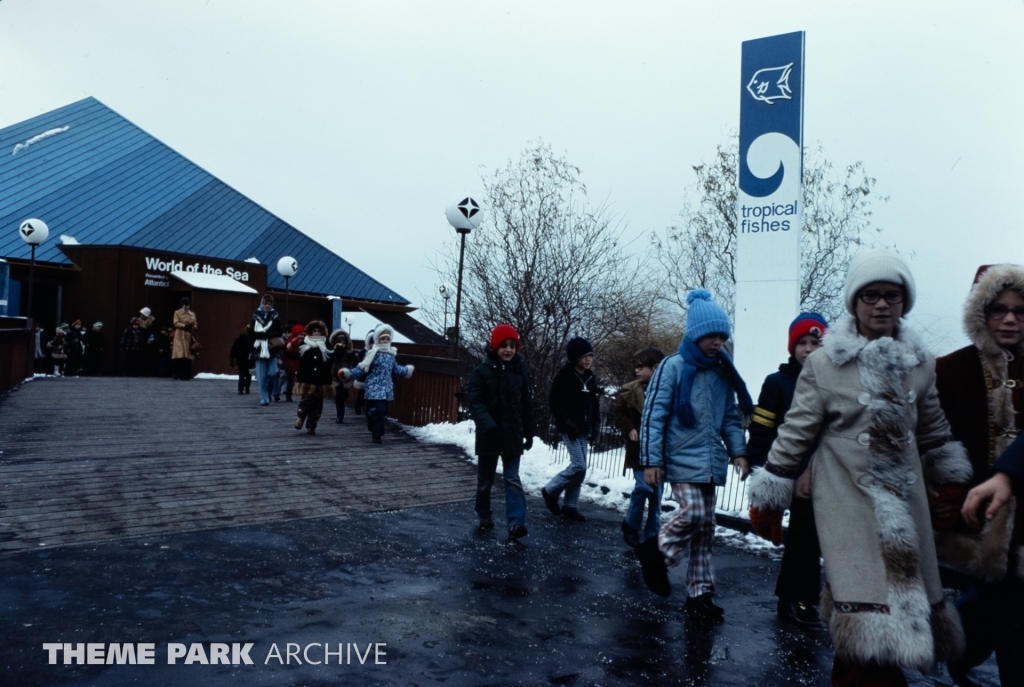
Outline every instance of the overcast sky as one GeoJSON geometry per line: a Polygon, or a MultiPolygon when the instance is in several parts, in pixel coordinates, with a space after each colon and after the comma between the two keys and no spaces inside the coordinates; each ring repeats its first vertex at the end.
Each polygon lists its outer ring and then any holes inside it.
{"type": "Polygon", "coordinates": [[[639,237],[670,224],[686,198],[692,170],[738,129],[740,45],[743,40],[797,30],[806,30],[805,142],[820,142],[837,166],[861,160],[890,201],[874,208],[883,239],[913,256],[920,297],[912,318],[934,330],[940,350],[962,345],[959,311],[978,264],[1003,261],[1024,262],[1022,143],[1024,0],[821,3],[817,2],[456,2],[370,2],[245,0],[1,0],[0,5],[0,126],[6,126],[88,96],[94,97],[417,304],[437,286],[430,266],[440,245],[454,237],[442,213],[446,205],[480,189],[480,175],[519,155],[528,142],[542,139],[579,166],[594,201],[608,200],[628,224],[627,234],[639,237]]]}

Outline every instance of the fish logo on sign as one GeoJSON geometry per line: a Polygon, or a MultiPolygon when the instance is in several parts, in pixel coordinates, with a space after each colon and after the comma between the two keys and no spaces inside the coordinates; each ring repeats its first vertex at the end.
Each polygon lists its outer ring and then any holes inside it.
{"type": "Polygon", "coordinates": [[[790,100],[792,96],[792,91],[789,85],[789,78],[792,70],[793,62],[783,66],[758,70],[751,79],[746,88],[755,100],[773,104],[775,100],[781,99],[790,100]]]}

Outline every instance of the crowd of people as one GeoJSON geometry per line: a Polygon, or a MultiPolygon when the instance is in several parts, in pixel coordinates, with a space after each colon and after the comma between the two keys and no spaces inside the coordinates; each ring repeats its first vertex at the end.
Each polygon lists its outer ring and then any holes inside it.
{"type": "Polygon", "coordinates": [[[365,408],[368,429],[373,443],[382,443],[390,404],[394,399],[394,378],[411,378],[415,367],[396,363],[397,349],[391,345],[394,332],[389,325],[381,324],[366,335],[363,349],[355,350],[347,332],[342,329],[331,330],[322,320],[314,320],[305,325],[293,325],[286,333],[271,294],[262,297],[259,307],[233,344],[229,356],[230,366],[238,368],[238,395],[249,394],[255,375],[261,406],[269,406],[273,402],[293,402],[293,396],[299,396],[294,427],[314,436],[323,412],[325,399],[334,399],[335,423],[344,423],[349,389],[356,388],[355,410],[358,415],[365,408]]]}
{"type": "Polygon", "coordinates": [[[103,321],[96,321],[87,329],[78,318],[69,324],[65,322],[51,330],[37,322],[34,327],[34,371],[38,374],[62,376],[98,376],[108,374],[121,374],[127,376],[158,376],[186,380],[192,378],[191,363],[199,347],[194,346],[196,325],[195,314],[191,312],[189,298],[182,298],[180,309],[174,312],[171,327],[161,328],[154,326],[156,319],[149,307],[144,307],[130,320],[118,339],[118,363],[116,369],[105,369],[104,354],[106,347],[103,321]]]}
{"type": "MultiPolygon", "coordinates": [[[[673,593],[669,571],[686,557],[685,611],[706,622],[722,621],[712,557],[717,486],[725,485],[730,462],[741,480],[749,479],[750,522],[756,533],[785,548],[774,591],[780,618],[801,628],[829,627],[835,649],[831,683],[846,686],[907,686],[904,668],[928,672],[944,662],[957,685],[972,685],[970,671],[994,653],[1003,685],[1024,685],[1024,510],[1014,507],[1024,481],[1024,437],[1019,436],[1024,408],[1024,266],[1002,264],[980,268],[963,312],[970,345],[936,361],[904,318],[916,303],[916,283],[904,258],[885,249],[860,252],[849,265],[843,295],[847,316],[829,324],[819,313],[801,313],[788,327],[788,360],[764,381],[756,406],[725,347],[732,333],[728,316],[705,289],[689,293],[684,340],[672,355],[650,348],[636,352],[636,380],[619,391],[614,415],[626,442],[626,468],[633,470],[635,485],[622,525],[623,540],[635,550],[647,588],[664,597],[673,593]],[[662,524],[660,501],[666,482],[679,508],[662,524]],[[943,588],[964,592],[952,604],[943,588]]],[[[503,323],[493,329],[485,359],[471,374],[467,402],[476,427],[478,474],[475,508],[482,531],[495,528],[490,498],[498,461],[502,463],[508,540],[526,537],[526,501],[518,466],[534,440],[533,388],[517,330],[503,323]]],[[[571,522],[585,522],[578,500],[587,469],[588,446],[598,432],[598,384],[591,369],[595,354],[586,339],[575,338],[566,347],[567,361],[551,385],[549,407],[571,462],[540,491],[548,511],[571,522]]]]}

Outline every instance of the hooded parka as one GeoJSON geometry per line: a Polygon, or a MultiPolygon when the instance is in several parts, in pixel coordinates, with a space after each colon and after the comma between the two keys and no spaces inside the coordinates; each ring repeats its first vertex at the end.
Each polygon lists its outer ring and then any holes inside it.
{"type": "Polygon", "coordinates": [[[477,455],[486,454],[499,454],[510,456],[522,454],[524,438],[534,436],[533,391],[526,359],[519,352],[507,363],[502,362],[493,349],[488,348],[486,357],[472,372],[470,376],[467,402],[471,416],[476,424],[476,440],[475,447],[477,455]]]}
{"type": "MultiPolygon", "coordinates": [[[[986,327],[986,309],[1007,287],[1024,294],[1024,267],[1010,264],[993,265],[980,274],[968,297],[964,309],[964,328],[972,344],[936,360],[937,387],[941,404],[955,437],[965,445],[974,470],[973,486],[991,476],[994,463],[1002,455],[1022,429],[1024,408],[1024,341],[1008,351],[998,344],[986,327]]],[[[1007,570],[1008,553],[1017,555],[1024,563],[1024,511],[1012,500],[1008,508],[1003,508],[992,522],[986,524],[980,535],[956,531],[936,533],[936,543],[945,563],[957,570],[983,581],[993,583],[1003,578],[1007,570]]],[[[1017,565],[1017,574],[1024,580],[1024,565],[1017,565]]]]}
{"type": "Polygon", "coordinates": [[[750,502],[756,508],[783,511],[790,505],[794,478],[803,455],[817,443],[811,482],[813,504],[828,582],[822,596],[823,617],[828,624],[838,658],[851,663],[896,665],[925,671],[960,654],[964,643],[959,615],[945,600],[931,528],[926,486],[967,483],[972,473],[964,448],[952,440],[935,388],[934,360],[914,333],[902,324],[894,336],[870,341],[858,333],[854,317],[845,317],[830,330],[822,348],[809,355],[796,386],[793,402],[768,456],[766,468],[755,471],[750,481],[750,502]]]}

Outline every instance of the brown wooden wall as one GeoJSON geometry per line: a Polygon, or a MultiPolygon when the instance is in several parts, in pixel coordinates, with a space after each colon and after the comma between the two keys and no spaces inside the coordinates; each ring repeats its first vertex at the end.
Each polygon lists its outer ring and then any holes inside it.
{"type": "MultiPolygon", "coordinates": [[[[235,373],[228,363],[228,352],[233,341],[248,322],[266,288],[266,265],[219,260],[133,248],[94,246],[61,246],[80,269],[68,274],[63,293],[62,318],[67,323],[79,318],[87,328],[98,320],[104,323],[104,354],[101,368],[105,374],[118,374],[123,371],[118,349],[124,330],[143,307],[149,307],[156,320],[147,334],[157,334],[160,329],[171,326],[173,315],[184,295],[192,298],[204,349],[193,365],[194,372],[235,373]],[[249,281],[241,282],[258,293],[250,294],[193,289],[166,274],[167,287],[146,285],[147,274],[160,274],[146,267],[146,256],[166,261],[181,261],[185,265],[200,263],[226,271],[228,267],[249,273],[249,281]]],[[[156,351],[154,345],[143,352],[147,370],[151,372],[156,368],[156,351]]]]}
{"type": "Polygon", "coordinates": [[[463,366],[460,361],[446,359],[404,354],[400,352],[396,360],[403,365],[411,364],[416,367],[412,379],[395,380],[395,399],[389,407],[389,416],[407,425],[420,426],[433,423],[457,422],[458,400],[456,395],[460,390],[460,383],[463,366]]]}
{"type": "Polygon", "coordinates": [[[26,328],[26,321],[20,318],[6,318],[0,318],[0,395],[24,380],[32,371],[30,364],[33,354],[33,335],[31,330],[26,328]]]}

